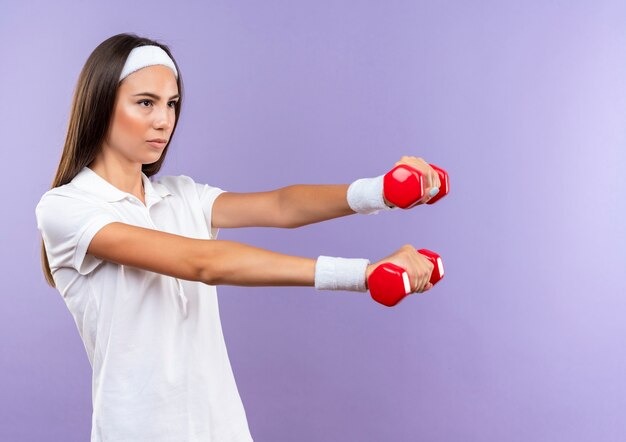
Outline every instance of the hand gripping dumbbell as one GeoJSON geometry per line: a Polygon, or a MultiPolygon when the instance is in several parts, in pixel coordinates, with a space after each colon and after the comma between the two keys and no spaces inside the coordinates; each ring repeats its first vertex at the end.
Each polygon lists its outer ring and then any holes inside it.
{"type": "MultiPolygon", "coordinates": [[[[395,167],[384,176],[383,187],[384,198],[396,206],[405,209],[411,208],[423,198],[425,193],[425,181],[422,172],[406,164],[401,164],[395,167]]],[[[432,164],[428,164],[438,173],[441,185],[438,193],[425,203],[431,205],[449,193],[449,177],[446,171],[432,164]]]]}
{"type": "MultiPolygon", "coordinates": [[[[368,288],[373,299],[382,304],[389,307],[394,306],[400,302],[404,297],[411,293],[411,287],[408,275],[402,267],[392,263],[385,263],[376,267],[367,280],[368,288]]],[[[429,283],[434,285],[442,279],[444,275],[444,270],[442,261],[440,256],[436,253],[426,249],[419,249],[418,252],[426,257],[434,266],[429,283]]]]}

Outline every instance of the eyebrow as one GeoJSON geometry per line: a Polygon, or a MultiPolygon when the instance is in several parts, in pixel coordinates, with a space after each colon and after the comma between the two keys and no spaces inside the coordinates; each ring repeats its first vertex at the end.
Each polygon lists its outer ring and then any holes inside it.
{"type": "MultiPolygon", "coordinates": [[[[148,96],[159,100],[161,97],[155,94],[148,92],[144,92],[136,94],[132,95],[134,96],[141,96],[139,95],[148,96]]],[[[178,94],[171,96],[170,99],[178,98],[181,96],[178,94]]]]}

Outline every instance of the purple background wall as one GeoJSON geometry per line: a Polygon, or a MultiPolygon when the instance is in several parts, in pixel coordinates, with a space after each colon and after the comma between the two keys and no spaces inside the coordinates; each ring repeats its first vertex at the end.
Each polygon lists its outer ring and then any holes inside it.
{"type": "Polygon", "coordinates": [[[361,292],[318,292],[312,287],[218,287],[221,315],[229,353],[255,441],[590,441],[626,440],[626,281],[626,181],[626,4],[616,1],[548,1],[212,2],[175,5],[171,2],[1,2],[0,9],[2,172],[0,179],[7,209],[2,222],[2,293],[0,300],[0,441],[86,441],[91,425],[91,370],[76,327],[58,292],[46,285],[41,269],[34,207],[51,182],[61,151],[73,88],[82,65],[98,43],[119,32],[135,32],[169,44],[183,72],[187,95],[180,125],[161,174],[181,174],[236,192],[255,192],[299,183],[337,184],[386,173],[402,155],[419,156],[446,169],[451,177],[451,195],[435,205],[373,216],[356,215],[291,230],[265,228],[223,229],[219,237],[313,259],[321,254],[379,260],[406,243],[439,251],[445,261],[446,277],[436,288],[388,310],[361,292]]]}

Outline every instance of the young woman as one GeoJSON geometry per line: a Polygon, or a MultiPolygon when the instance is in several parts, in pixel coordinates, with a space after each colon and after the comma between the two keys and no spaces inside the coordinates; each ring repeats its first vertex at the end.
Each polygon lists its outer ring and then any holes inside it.
{"type": "MultiPolygon", "coordinates": [[[[295,185],[268,192],[236,193],[197,182],[185,175],[150,178],[160,170],[178,122],[183,99],[182,76],[168,46],[133,34],[120,34],[103,41],[89,57],[82,69],[74,95],[66,140],[52,188],[43,195],[36,208],[37,224],[42,236],[42,263],[47,282],[59,291],[74,318],[93,369],[92,390],[93,407],[91,441],[117,440],[166,441],[252,441],[246,417],[232,372],[222,332],[216,294],[216,285],[265,286],[314,286],[318,289],[367,291],[367,278],[378,264],[389,261],[407,269],[415,294],[428,290],[432,264],[408,244],[373,265],[368,260],[321,256],[316,259],[286,255],[232,241],[216,240],[220,228],[263,226],[291,228],[356,213],[371,214],[393,209],[382,195],[382,177],[361,179],[349,185],[295,185]]],[[[428,177],[429,189],[439,187],[439,177],[421,158],[403,157],[401,161],[421,170],[428,177]]]]}

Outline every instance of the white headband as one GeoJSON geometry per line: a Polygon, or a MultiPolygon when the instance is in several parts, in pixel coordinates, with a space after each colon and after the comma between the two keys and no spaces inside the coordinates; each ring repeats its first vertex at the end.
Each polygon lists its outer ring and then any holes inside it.
{"type": "Polygon", "coordinates": [[[177,79],[178,75],[174,62],[161,47],[153,45],[145,45],[143,46],[136,47],[130,51],[120,76],[119,81],[120,81],[130,74],[144,67],[155,65],[164,65],[172,69],[177,79]]]}

